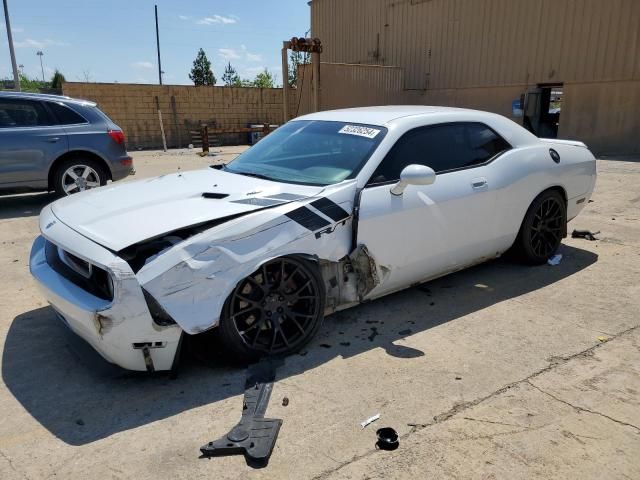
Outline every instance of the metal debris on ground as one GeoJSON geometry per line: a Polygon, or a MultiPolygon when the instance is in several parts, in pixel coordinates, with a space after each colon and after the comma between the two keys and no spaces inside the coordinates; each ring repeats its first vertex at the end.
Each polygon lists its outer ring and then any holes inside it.
{"type": "Polygon", "coordinates": [[[383,450],[393,450],[397,449],[399,445],[398,434],[393,428],[389,427],[385,427],[378,429],[376,433],[377,437],[376,448],[383,450]]]}
{"type": "Polygon", "coordinates": [[[381,415],[379,413],[371,417],[360,423],[362,429],[366,428],[368,425],[376,421],[380,418],[381,415]]]}
{"type": "Polygon", "coordinates": [[[547,262],[547,263],[552,266],[554,266],[559,265],[562,259],[563,255],[561,254],[556,254],[549,258],[547,262]]]}
{"type": "Polygon", "coordinates": [[[594,232],[592,232],[588,230],[576,230],[574,229],[572,233],[572,238],[582,238],[591,241],[599,240],[594,236],[600,233],[600,231],[594,232]]]}
{"type": "Polygon", "coordinates": [[[244,455],[248,466],[255,468],[262,468],[267,465],[275,444],[282,423],[282,419],[269,419],[264,417],[272,390],[275,377],[276,368],[282,364],[282,360],[277,362],[273,360],[265,360],[250,366],[247,370],[242,416],[240,421],[229,433],[217,440],[209,442],[200,448],[202,454],[201,458],[207,458],[217,456],[244,455]]]}

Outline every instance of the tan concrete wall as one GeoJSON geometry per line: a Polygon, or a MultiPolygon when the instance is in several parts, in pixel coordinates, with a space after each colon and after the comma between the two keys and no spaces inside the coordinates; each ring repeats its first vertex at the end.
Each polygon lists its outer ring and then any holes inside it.
{"type": "MultiPolygon", "coordinates": [[[[95,101],[108,116],[124,130],[129,148],[157,148],[162,146],[161,136],[155,99],[157,95],[162,115],[167,142],[170,147],[185,146],[191,142],[185,120],[194,122],[215,120],[220,128],[231,128],[244,127],[249,123],[261,123],[282,124],[283,120],[282,105],[282,88],[266,89],[250,88],[141,85],[137,84],[83,83],[70,82],[63,85],[63,93],[68,96],[95,101]],[[175,115],[172,107],[171,97],[175,98],[175,115]]],[[[247,138],[247,134],[226,135],[224,140],[242,142],[247,138]]],[[[291,106],[296,100],[295,89],[291,96],[291,106]]]]}
{"type": "Polygon", "coordinates": [[[593,151],[604,154],[640,154],[640,80],[634,81],[579,83],[564,84],[564,97],[559,132],[559,138],[574,138],[585,142],[593,151]]]}
{"type": "MultiPolygon", "coordinates": [[[[324,110],[353,107],[398,104],[433,105],[451,106],[491,111],[505,116],[522,125],[522,118],[512,117],[512,101],[518,99],[536,84],[526,84],[482,87],[418,90],[404,90],[400,87],[403,81],[403,70],[397,67],[387,67],[321,63],[320,109],[324,110]]],[[[640,154],[640,81],[627,81],[609,82],[565,83],[562,112],[560,119],[559,138],[580,140],[586,143],[596,154],[640,154]]],[[[303,83],[299,114],[311,112],[311,81],[303,83]]],[[[304,75],[311,75],[308,66],[304,75]]]]}
{"type": "MultiPolygon", "coordinates": [[[[321,63],[320,72],[320,109],[325,110],[373,105],[386,105],[396,103],[403,103],[398,95],[403,89],[403,69],[396,67],[385,67],[373,65],[356,65],[321,63]]],[[[302,115],[312,111],[312,65],[299,66],[299,80],[301,96],[298,108],[292,113],[302,115]]]]}
{"type": "MultiPolygon", "coordinates": [[[[329,107],[399,103],[447,105],[476,108],[511,116],[511,101],[540,83],[564,83],[564,95],[559,134],[560,138],[573,138],[584,141],[595,151],[601,153],[639,153],[640,118],[640,0],[311,0],[312,35],[321,39],[323,44],[322,61],[334,64],[372,64],[403,69],[403,87],[390,96],[382,91],[381,82],[351,82],[346,74],[341,82],[334,82],[332,75],[321,76],[321,105],[329,107]],[[359,90],[366,86],[368,90],[364,97],[359,90]]],[[[351,69],[364,71],[362,66],[351,65],[351,69]]]]}
{"type": "Polygon", "coordinates": [[[556,82],[574,82],[640,79],[640,0],[313,0],[311,4],[311,19],[312,35],[321,39],[323,46],[323,61],[337,63],[390,65],[405,68],[405,89],[467,88],[490,85],[496,86],[556,82]]]}

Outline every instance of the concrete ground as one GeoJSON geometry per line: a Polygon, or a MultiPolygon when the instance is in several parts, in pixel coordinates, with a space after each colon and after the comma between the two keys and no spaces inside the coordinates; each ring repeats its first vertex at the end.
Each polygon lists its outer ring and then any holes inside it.
{"type": "MultiPolygon", "coordinates": [[[[564,256],[559,266],[527,267],[502,259],[330,316],[304,355],[291,356],[279,370],[267,416],[284,420],[269,467],[252,471],[241,457],[199,459],[199,446],[226,433],[240,418],[245,371],[237,367],[186,360],[176,380],[164,375],[108,378],[86,366],[69,348],[65,331],[37,292],[28,272],[28,253],[37,229],[37,212],[52,198],[45,194],[0,197],[0,285],[0,342],[2,346],[0,404],[0,478],[125,479],[273,478],[364,479],[371,478],[594,479],[639,479],[640,473],[640,162],[609,160],[598,162],[599,178],[593,201],[569,228],[600,230],[598,242],[567,238],[560,250],[564,256]],[[394,452],[375,450],[375,430],[388,425],[400,432],[400,447],[394,452]],[[378,412],[382,418],[363,430],[358,423],[378,412]]],[[[199,158],[189,151],[174,153],[134,152],[138,177],[200,167],[230,157],[242,147],[224,148],[225,156],[199,158]]]]}

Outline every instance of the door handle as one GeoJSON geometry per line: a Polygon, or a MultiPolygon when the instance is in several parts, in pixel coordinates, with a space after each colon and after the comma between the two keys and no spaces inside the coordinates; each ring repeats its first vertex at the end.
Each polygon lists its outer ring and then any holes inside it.
{"type": "Polygon", "coordinates": [[[481,189],[487,186],[488,184],[487,179],[483,177],[479,177],[481,178],[476,178],[471,181],[471,185],[473,189],[481,189]]]}
{"type": "Polygon", "coordinates": [[[60,137],[51,137],[47,139],[47,142],[51,143],[55,143],[59,141],[60,139],[60,137]]]}

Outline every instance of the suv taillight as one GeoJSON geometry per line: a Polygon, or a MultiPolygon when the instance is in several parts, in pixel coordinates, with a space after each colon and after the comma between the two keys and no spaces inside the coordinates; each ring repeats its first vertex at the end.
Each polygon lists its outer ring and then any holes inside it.
{"type": "Polygon", "coordinates": [[[108,130],[108,135],[112,138],[115,143],[120,144],[124,144],[125,142],[125,137],[122,131],[118,130],[108,130]]]}

